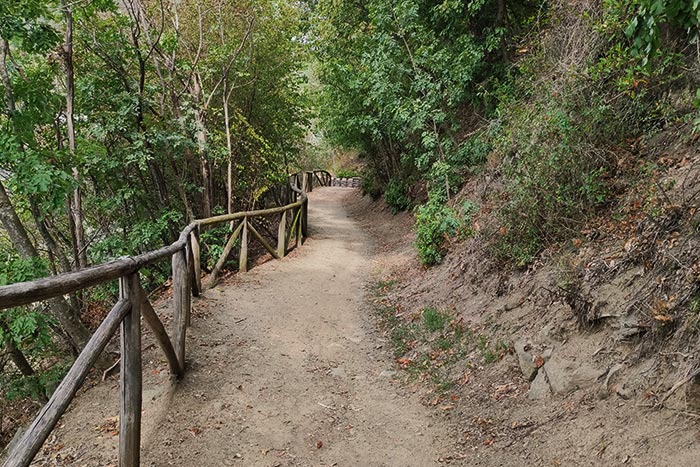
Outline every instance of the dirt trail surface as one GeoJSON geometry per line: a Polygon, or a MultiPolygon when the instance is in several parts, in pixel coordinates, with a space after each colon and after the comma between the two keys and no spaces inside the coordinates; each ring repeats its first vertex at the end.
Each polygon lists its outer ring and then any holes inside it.
{"type": "MultiPolygon", "coordinates": [[[[193,302],[194,317],[188,337],[188,373],[183,381],[172,385],[157,349],[149,348],[145,355],[144,394],[142,466],[436,466],[447,435],[435,414],[393,380],[394,368],[365,304],[364,285],[371,270],[371,241],[348,215],[343,204],[353,191],[346,188],[323,188],[310,194],[310,241],[282,261],[267,262],[206,293],[204,297],[193,302]]],[[[99,384],[79,397],[41,459],[42,464],[116,465],[117,436],[114,430],[118,409],[116,381],[99,384]]]]}

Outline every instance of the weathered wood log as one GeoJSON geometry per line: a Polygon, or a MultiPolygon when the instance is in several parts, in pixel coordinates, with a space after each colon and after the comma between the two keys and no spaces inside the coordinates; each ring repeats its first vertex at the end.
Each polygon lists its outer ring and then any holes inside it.
{"type": "Polygon", "coordinates": [[[243,229],[242,229],[240,249],[239,262],[239,272],[247,272],[248,268],[248,224],[247,217],[245,217],[242,223],[243,229]]]}
{"type": "Polygon", "coordinates": [[[301,229],[302,235],[301,240],[302,245],[306,237],[308,237],[308,198],[302,204],[301,210],[302,208],[301,229]]]}
{"type": "Polygon", "coordinates": [[[128,300],[120,300],[111,310],[92,336],[66,375],[50,398],[48,403],[44,406],[6,460],[5,467],[25,467],[30,465],[35,455],[37,454],[84,381],[90,369],[97,360],[109,341],[115,333],[119,325],[132,308],[128,300]]]}
{"type": "Polygon", "coordinates": [[[186,259],[184,250],[180,250],[172,256],[173,292],[174,326],[173,339],[176,353],[181,367],[185,369],[185,352],[186,340],[187,318],[187,308],[190,294],[188,288],[186,259]]]}
{"type": "MultiPolygon", "coordinates": [[[[306,199],[306,194],[301,194],[302,198],[291,204],[284,206],[266,209],[242,212],[217,216],[197,221],[197,224],[202,226],[219,224],[233,220],[243,219],[245,217],[260,217],[279,213],[291,208],[299,206],[304,199],[306,199]]],[[[299,189],[292,188],[296,191],[299,192],[299,189]]]]}
{"type": "MultiPolygon", "coordinates": [[[[296,213],[289,231],[285,243],[287,250],[291,242],[292,237],[298,233],[298,229],[297,227],[300,219],[301,213],[301,209],[297,209],[296,213]]],[[[298,237],[297,240],[298,242],[298,237]]]]}
{"type": "Polygon", "coordinates": [[[193,296],[197,297],[202,293],[201,270],[201,254],[199,242],[199,233],[197,228],[190,235],[188,255],[188,261],[190,264],[190,273],[192,277],[192,292],[193,296]]]}
{"type": "Polygon", "coordinates": [[[253,235],[263,246],[275,259],[281,259],[277,252],[264,238],[255,228],[252,222],[247,223],[247,227],[253,235]]]}
{"type": "Polygon", "coordinates": [[[241,222],[231,235],[228,240],[219,259],[218,260],[210,276],[208,287],[209,289],[214,287],[217,281],[219,272],[220,272],[234,245],[239,236],[245,222],[241,222]]]}
{"type": "Polygon", "coordinates": [[[184,375],[184,368],[181,366],[171,341],[160,319],[145,294],[141,294],[141,314],[151,330],[159,346],[165,355],[171,374],[179,378],[184,375]]]}
{"type": "Polygon", "coordinates": [[[302,245],[303,243],[303,230],[304,232],[303,221],[304,215],[303,204],[299,209],[299,218],[297,224],[297,232],[296,245],[297,247],[302,245]]]}
{"type": "Polygon", "coordinates": [[[121,369],[120,376],[119,467],[140,467],[140,446],[142,395],[142,370],[140,309],[142,293],[137,272],[129,276],[120,279],[121,299],[128,299],[132,309],[124,318],[121,324],[121,369]]]}
{"type": "Polygon", "coordinates": [[[280,222],[278,227],[277,246],[277,252],[279,257],[282,258],[286,255],[286,229],[287,215],[287,211],[282,211],[280,222]]]}
{"type": "Polygon", "coordinates": [[[133,257],[126,257],[97,266],[87,268],[79,271],[71,272],[27,282],[23,282],[0,287],[0,309],[4,309],[24,305],[75,292],[131,274],[144,267],[153,264],[169,257],[176,251],[185,247],[187,236],[196,226],[195,222],[186,227],[177,241],[170,245],[154,251],[133,257]]]}

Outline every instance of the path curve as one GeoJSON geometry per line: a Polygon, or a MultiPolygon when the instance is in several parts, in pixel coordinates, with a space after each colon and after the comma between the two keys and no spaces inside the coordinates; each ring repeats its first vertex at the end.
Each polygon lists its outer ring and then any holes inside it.
{"type": "Polygon", "coordinates": [[[436,433],[428,410],[412,398],[399,395],[386,373],[393,366],[378,345],[364,298],[364,286],[370,272],[370,240],[346,211],[343,202],[353,192],[344,188],[323,188],[310,194],[310,241],[285,260],[265,263],[240,276],[236,285],[221,286],[207,293],[209,319],[193,321],[188,354],[192,364],[185,380],[169,398],[170,413],[144,439],[144,465],[251,466],[434,466],[440,434],[436,433]]]}
{"type": "MultiPolygon", "coordinates": [[[[309,210],[310,240],[283,260],[264,263],[193,300],[193,318],[187,341],[188,372],[182,382],[170,382],[166,364],[147,331],[144,335],[144,396],[142,436],[142,466],[246,466],[428,467],[438,464],[440,446],[449,438],[440,420],[392,377],[394,365],[376,328],[364,291],[370,275],[372,242],[344,207],[355,192],[347,188],[321,188],[310,194],[309,210]]],[[[113,378],[80,394],[34,465],[116,466],[117,446],[118,380],[113,378]]],[[[172,306],[167,300],[161,308],[172,306]]]]}

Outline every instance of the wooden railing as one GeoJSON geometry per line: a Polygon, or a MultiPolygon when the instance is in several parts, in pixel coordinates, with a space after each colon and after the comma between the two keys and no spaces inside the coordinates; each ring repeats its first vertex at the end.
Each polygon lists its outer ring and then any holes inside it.
{"type": "Polygon", "coordinates": [[[191,300],[202,292],[200,261],[200,231],[203,227],[238,222],[225,247],[212,274],[211,286],[240,235],[239,270],[248,271],[248,232],[252,234],[274,258],[286,256],[293,236],[297,247],[307,234],[307,215],[308,199],[305,193],[313,189],[314,184],[329,185],[331,177],[327,171],[295,173],[289,177],[292,202],[278,207],[230,214],[194,221],[182,231],[177,241],[166,247],[133,257],[126,257],[94,267],[37,280],[0,287],[0,309],[15,307],[69,294],[113,280],[119,280],[119,299],[101,323],[51,397],[7,457],[5,467],[29,466],[79,390],[90,370],[119,328],[121,353],[120,372],[119,449],[119,466],[136,467],[140,462],[140,443],[142,396],[142,362],[141,317],[152,331],[167,360],[171,374],[179,379],[186,371],[186,333],[190,322],[191,300]],[[172,274],[174,325],[171,338],[140,285],[139,271],[145,267],[168,259],[172,260],[172,274]],[[274,249],[253,225],[252,218],[280,215],[277,245],[274,249]]]}

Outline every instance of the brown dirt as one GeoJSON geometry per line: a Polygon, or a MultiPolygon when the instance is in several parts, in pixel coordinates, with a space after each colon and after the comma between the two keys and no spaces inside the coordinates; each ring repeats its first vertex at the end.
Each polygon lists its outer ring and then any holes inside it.
{"type": "MultiPolygon", "coordinates": [[[[700,434],[697,416],[684,405],[681,389],[668,410],[647,407],[677,379],[676,373],[666,387],[646,378],[658,361],[633,354],[630,344],[613,340],[611,330],[601,325],[582,332],[572,310],[545,289],[552,286],[554,271],[546,267],[507,275],[486,261],[472,241],[455,248],[442,265],[426,270],[415,260],[411,214],[392,215],[381,203],[374,203],[350,189],[318,189],[310,198],[312,239],[282,261],[262,264],[220,286],[194,302],[194,318],[188,341],[189,372],[183,382],[171,383],[158,348],[145,351],[143,465],[260,466],[427,466],[444,464],[470,466],[575,465],[700,466],[700,434]],[[398,281],[388,296],[407,316],[429,306],[451,310],[473,330],[510,343],[524,335],[553,348],[556,356],[605,369],[619,362],[625,367],[612,379],[616,385],[634,382],[637,389],[622,397],[599,382],[590,387],[536,401],[527,399],[529,384],[522,376],[515,355],[505,352],[497,362],[488,364],[474,351],[453,368],[458,384],[437,398],[434,386],[399,369],[391,354],[391,340],[376,320],[369,285],[388,278],[398,281]]],[[[42,453],[37,465],[116,466],[117,381],[113,379],[87,390],[80,396],[42,453]]],[[[677,351],[662,361],[671,368],[682,368],[677,351]]],[[[610,295],[624,295],[624,285],[610,284],[610,295]]],[[[159,307],[166,316],[167,300],[159,307]]]]}
{"type": "MultiPolygon", "coordinates": [[[[494,363],[488,363],[475,351],[455,365],[454,389],[436,399],[436,388],[429,383],[413,386],[424,402],[443,414],[456,437],[454,451],[442,454],[454,465],[475,466],[577,466],[606,465],[663,466],[700,466],[700,415],[689,408],[683,388],[679,389],[663,408],[651,408],[655,401],[686,374],[688,355],[671,349],[660,349],[650,355],[639,355],[639,340],[629,342],[616,339],[614,328],[600,324],[589,329],[582,329],[574,312],[553,292],[558,279],[556,265],[540,265],[527,271],[499,271],[485,253],[478,238],[453,247],[442,265],[428,269],[421,267],[412,248],[411,216],[405,213],[394,217],[383,205],[357,196],[349,208],[376,240],[379,252],[375,259],[375,279],[396,283],[383,297],[404,317],[418,316],[425,307],[449,310],[470,328],[494,341],[504,340],[512,349],[494,363]],[[588,387],[534,401],[527,398],[529,384],[522,374],[512,348],[513,342],[522,336],[553,350],[555,356],[572,361],[577,365],[591,365],[605,372],[618,363],[623,369],[610,377],[610,386],[605,386],[603,378],[588,387]],[[666,367],[669,378],[660,381],[655,371],[666,367]],[[626,388],[620,396],[615,389],[626,388]]],[[[604,298],[612,309],[630,293],[622,279],[607,284],[604,298]]],[[[422,350],[418,347],[408,350],[403,357],[410,360],[422,350]]]]}
{"type": "MultiPolygon", "coordinates": [[[[395,364],[387,357],[383,337],[376,332],[364,299],[364,285],[372,266],[371,257],[372,241],[347,214],[344,203],[355,191],[341,188],[327,188],[311,193],[310,210],[311,240],[282,261],[266,263],[206,293],[205,297],[194,301],[194,319],[188,337],[188,372],[184,380],[176,384],[169,382],[166,368],[156,348],[147,350],[144,393],[142,466],[188,466],[434,466],[451,438],[437,415],[392,378],[395,364]]],[[[117,381],[111,380],[81,394],[46,447],[37,465],[116,466],[117,381]]]]}

